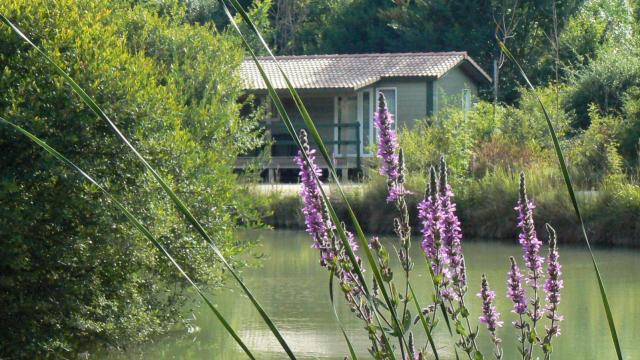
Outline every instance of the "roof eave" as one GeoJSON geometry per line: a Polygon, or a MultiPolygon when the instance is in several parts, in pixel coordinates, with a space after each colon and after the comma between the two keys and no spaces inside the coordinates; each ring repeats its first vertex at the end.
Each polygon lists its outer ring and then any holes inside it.
{"type": "Polygon", "coordinates": [[[473,59],[466,55],[465,56],[462,61],[456,67],[460,66],[470,76],[479,82],[483,81],[487,84],[491,84],[493,82],[491,76],[486,73],[473,59]]]}
{"type": "MultiPolygon", "coordinates": [[[[302,94],[307,93],[347,93],[354,92],[359,89],[355,87],[320,87],[308,88],[302,87],[300,88],[296,88],[297,92],[302,94]]],[[[266,87],[262,88],[243,88],[243,92],[260,93],[268,93],[268,89],[266,87]]],[[[288,94],[290,89],[286,88],[274,88],[275,91],[280,94],[288,94]]]]}

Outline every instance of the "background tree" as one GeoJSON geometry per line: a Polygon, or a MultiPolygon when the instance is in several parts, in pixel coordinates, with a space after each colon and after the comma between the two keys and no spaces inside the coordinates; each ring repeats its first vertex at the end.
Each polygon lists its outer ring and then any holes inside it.
{"type": "Polygon", "coordinates": [[[287,0],[276,0],[273,7],[273,15],[274,33],[273,46],[281,54],[295,54],[296,50],[300,48],[298,32],[298,27],[307,20],[309,14],[310,0],[293,1],[287,0]]]}

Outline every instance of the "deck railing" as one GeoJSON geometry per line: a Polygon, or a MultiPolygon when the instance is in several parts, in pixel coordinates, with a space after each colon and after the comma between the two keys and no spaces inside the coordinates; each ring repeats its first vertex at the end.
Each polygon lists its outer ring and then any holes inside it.
{"type": "MultiPolygon", "coordinates": [[[[361,151],[360,122],[346,122],[344,123],[316,123],[315,126],[321,134],[324,129],[333,129],[330,139],[323,139],[324,144],[327,146],[327,150],[332,152],[336,155],[345,156],[354,156],[356,159],[356,166],[359,171],[361,168],[361,151]],[[347,151],[343,154],[339,154],[343,146],[348,149],[351,146],[355,146],[355,153],[351,153],[347,151]],[[342,129],[352,129],[356,136],[343,136],[342,129]],[[338,148],[338,154],[335,154],[334,148],[338,148]]],[[[297,148],[295,143],[286,130],[283,122],[279,121],[262,124],[270,131],[273,143],[271,153],[272,156],[295,156],[297,153],[297,148]]],[[[304,123],[298,122],[292,123],[296,129],[307,129],[304,123]]],[[[312,138],[309,139],[312,147],[316,145],[312,138]]]]}

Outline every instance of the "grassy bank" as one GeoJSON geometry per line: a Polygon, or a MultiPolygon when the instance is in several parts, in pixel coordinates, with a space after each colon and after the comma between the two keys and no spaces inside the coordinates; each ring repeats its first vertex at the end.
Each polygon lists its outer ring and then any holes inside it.
{"type": "MultiPolygon", "coordinates": [[[[495,239],[514,243],[517,237],[516,214],[513,208],[517,202],[518,174],[498,171],[479,179],[468,180],[454,187],[455,198],[466,239],[495,239]]],[[[597,245],[640,247],[640,185],[612,180],[604,182],[598,190],[584,189],[577,194],[592,242],[597,245]]],[[[544,225],[547,221],[556,228],[562,243],[582,243],[581,234],[560,176],[550,170],[528,174],[528,189],[536,203],[536,217],[542,234],[544,225]]],[[[358,215],[361,224],[367,233],[380,234],[393,233],[392,221],[397,210],[385,202],[386,193],[385,184],[381,179],[375,179],[365,184],[348,189],[349,201],[358,215]]],[[[301,202],[296,194],[275,191],[269,194],[269,212],[264,221],[275,228],[286,229],[304,229],[304,220],[301,213],[301,202]]],[[[423,196],[424,188],[423,181],[414,179],[410,187],[414,194],[408,198],[412,220],[417,219],[416,206],[423,196]]],[[[348,218],[344,205],[335,195],[332,200],[340,218],[348,218]]],[[[415,221],[412,225],[414,233],[418,234],[419,226],[415,221]]]]}

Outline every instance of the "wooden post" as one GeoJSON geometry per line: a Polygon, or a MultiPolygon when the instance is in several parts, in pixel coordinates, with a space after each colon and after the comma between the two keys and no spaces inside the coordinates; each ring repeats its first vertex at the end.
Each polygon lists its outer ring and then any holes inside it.
{"type": "Polygon", "coordinates": [[[355,127],[356,133],[356,165],[358,173],[360,172],[361,168],[361,153],[360,155],[361,141],[360,132],[361,124],[360,122],[356,122],[356,129],[355,127]]]}
{"type": "Polygon", "coordinates": [[[498,72],[499,71],[498,64],[496,59],[494,59],[493,62],[493,98],[494,96],[493,103],[493,112],[494,124],[496,120],[496,115],[498,103],[498,81],[499,77],[498,72]]]}

